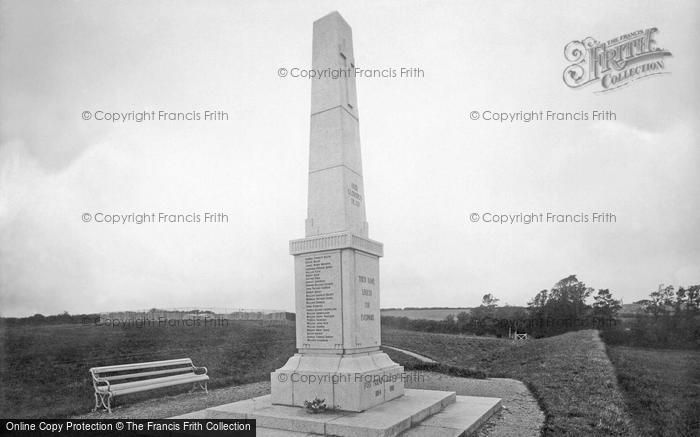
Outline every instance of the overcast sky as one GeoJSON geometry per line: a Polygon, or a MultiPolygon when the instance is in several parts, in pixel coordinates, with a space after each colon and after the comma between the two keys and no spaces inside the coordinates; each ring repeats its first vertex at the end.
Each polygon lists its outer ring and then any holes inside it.
{"type": "Polygon", "coordinates": [[[367,214],[371,238],[385,243],[381,265],[381,306],[476,306],[487,291],[505,302],[521,306],[542,289],[573,273],[593,288],[608,288],[627,303],[645,297],[660,284],[689,285],[700,283],[700,157],[698,137],[699,6],[698,2],[491,2],[345,2],[3,1],[0,12],[0,313],[4,316],[188,306],[293,309],[293,258],[288,253],[288,240],[303,237],[307,190],[310,80],[278,76],[278,68],[310,67],[312,22],[336,9],[353,28],[355,61],[359,68],[421,67],[424,78],[370,78],[357,81],[367,214]],[[597,94],[594,86],[571,90],[562,82],[565,44],[590,36],[603,41],[650,26],[658,28],[656,43],[674,54],[665,59],[667,74],[651,77],[614,92],[597,94]],[[469,119],[470,111],[589,111],[614,110],[617,121],[507,123],[469,119]],[[617,223],[501,225],[468,220],[471,213],[612,213],[617,223]],[[82,214],[199,213],[228,213],[229,223],[114,225],[82,221],[82,214]],[[230,120],[121,123],[81,119],[83,111],[129,112],[156,110],[172,112],[223,110],[230,120]]]}

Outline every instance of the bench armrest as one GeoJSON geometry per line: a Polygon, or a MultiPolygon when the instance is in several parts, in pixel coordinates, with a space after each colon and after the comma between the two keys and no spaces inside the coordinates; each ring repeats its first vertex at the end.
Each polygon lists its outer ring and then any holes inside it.
{"type": "Polygon", "coordinates": [[[195,373],[199,370],[203,369],[205,371],[202,374],[206,375],[208,370],[207,369],[206,367],[202,366],[194,366],[193,364],[193,368],[195,373]]]}
{"type": "Polygon", "coordinates": [[[107,390],[108,391],[110,391],[110,384],[109,380],[104,378],[98,377],[93,374],[93,384],[96,392],[99,384],[102,383],[106,384],[107,390]]]}

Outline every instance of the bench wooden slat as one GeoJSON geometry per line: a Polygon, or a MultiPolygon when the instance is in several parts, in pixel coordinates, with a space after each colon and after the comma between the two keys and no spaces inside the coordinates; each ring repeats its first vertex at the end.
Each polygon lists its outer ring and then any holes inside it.
{"type": "MultiPolygon", "coordinates": [[[[199,375],[192,373],[185,374],[137,381],[114,384],[110,384],[109,391],[116,392],[126,389],[137,387],[144,387],[149,390],[148,387],[162,383],[175,382],[183,384],[191,380],[201,380],[203,376],[208,380],[208,375],[199,375]]],[[[106,385],[99,387],[100,391],[106,391],[107,387],[106,385]]]]}
{"type": "Polygon", "coordinates": [[[89,370],[94,373],[103,373],[114,372],[147,368],[162,367],[180,365],[192,365],[192,360],[188,357],[183,359],[176,359],[172,360],[138,363],[109,366],[94,367],[89,370]]]}
{"type": "Polygon", "coordinates": [[[159,383],[146,386],[139,386],[121,389],[113,391],[114,395],[122,395],[144,391],[147,391],[181,384],[198,382],[203,381],[207,381],[209,378],[205,375],[196,375],[191,379],[181,380],[167,381],[159,383]]]}
{"type": "Polygon", "coordinates": [[[196,376],[199,376],[192,373],[187,373],[189,374],[176,375],[158,378],[114,384],[110,384],[110,390],[115,391],[126,388],[137,387],[144,387],[160,383],[162,382],[179,381],[191,379],[196,376]]]}
{"type": "Polygon", "coordinates": [[[171,373],[192,373],[194,369],[191,367],[188,368],[184,367],[175,368],[162,370],[124,374],[115,375],[107,376],[101,376],[101,379],[105,379],[111,381],[121,380],[128,379],[145,377],[150,376],[166,374],[171,373]]]}

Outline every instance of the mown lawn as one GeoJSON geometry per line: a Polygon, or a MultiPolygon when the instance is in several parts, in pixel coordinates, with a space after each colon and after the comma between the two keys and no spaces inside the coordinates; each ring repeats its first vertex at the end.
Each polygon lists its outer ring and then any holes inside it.
{"type": "MultiPolygon", "coordinates": [[[[190,357],[196,365],[208,367],[211,388],[235,385],[268,379],[271,371],[282,366],[295,351],[295,338],[294,327],[263,327],[253,322],[230,322],[228,326],[164,327],[159,326],[116,328],[93,325],[61,325],[6,327],[0,326],[0,342],[5,348],[0,353],[0,418],[58,418],[87,413],[94,405],[93,388],[88,368],[97,366],[190,357]]],[[[117,405],[122,402],[130,403],[146,398],[186,391],[191,387],[181,386],[116,399],[117,405]]]]}
{"type": "Polygon", "coordinates": [[[617,371],[618,380],[622,388],[639,435],[658,436],[662,435],[677,436],[700,436],[700,351],[647,349],[619,346],[607,346],[608,354],[617,371]]]}
{"type": "Polygon", "coordinates": [[[493,339],[444,334],[436,334],[388,329],[383,331],[382,343],[414,351],[451,365],[484,370],[491,377],[506,377],[520,380],[528,385],[540,403],[546,415],[544,435],[636,435],[623,395],[618,385],[614,369],[606,354],[605,347],[595,330],[571,332],[554,337],[528,341],[517,346],[508,340],[493,339]]]}

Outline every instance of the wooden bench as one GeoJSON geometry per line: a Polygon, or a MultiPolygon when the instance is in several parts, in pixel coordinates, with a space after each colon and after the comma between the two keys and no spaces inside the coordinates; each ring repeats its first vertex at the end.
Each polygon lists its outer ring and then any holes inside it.
{"type": "Polygon", "coordinates": [[[95,407],[93,411],[97,410],[101,405],[111,413],[111,401],[112,397],[183,384],[193,383],[193,390],[198,385],[208,393],[207,386],[208,377],[206,367],[200,367],[194,366],[190,358],[169,360],[98,367],[91,368],[90,372],[92,376],[95,393],[95,407]]]}

